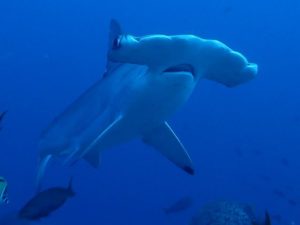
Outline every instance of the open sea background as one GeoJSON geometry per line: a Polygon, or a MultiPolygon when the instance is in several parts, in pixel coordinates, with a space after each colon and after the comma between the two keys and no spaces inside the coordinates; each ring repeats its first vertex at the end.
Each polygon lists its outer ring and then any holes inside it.
{"type": "Polygon", "coordinates": [[[179,225],[188,224],[198,208],[209,201],[224,199],[251,203],[258,210],[268,209],[274,218],[274,224],[290,225],[293,220],[296,225],[300,223],[300,162],[300,59],[299,55],[300,49],[300,0],[254,0],[250,1],[226,0],[197,1],[193,0],[135,0],[119,1],[97,0],[8,0],[0,0],[0,111],[8,110],[0,135],[0,175],[8,179],[10,204],[0,206],[0,216],[10,211],[19,209],[33,195],[37,161],[37,143],[41,132],[51,120],[91,85],[100,78],[105,68],[108,30],[110,18],[116,18],[128,33],[138,35],[158,33],[169,34],[180,34],[191,33],[206,38],[219,40],[245,55],[250,61],[258,64],[259,70],[257,78],[250,82],[235,88],[228,88],[214,82],[201,80],[191,98],[169,121],[171,125],[186,147],[195,164],[196,176],[188,176],[149,147],[137,140],[103,152],[101,168],[95,170],[82,161],[71,169],[54,162],[47,172],[44,187],[66,186],[70,176],[74,176],[74,189],[77,195],[51,216],[37,223],[48,225],[116,224],[145,225],[179,225]],[[183,213],[167,216],[161,210],[184,196],[191,196],[195,202],[192,208],[183,213]]]}

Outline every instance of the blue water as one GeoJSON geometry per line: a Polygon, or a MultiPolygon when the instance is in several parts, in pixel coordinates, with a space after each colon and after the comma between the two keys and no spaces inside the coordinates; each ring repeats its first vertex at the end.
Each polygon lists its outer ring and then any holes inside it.
{"type": "Polygon", "coordinates": [[[259,73],[256,79],[248,83],[232,89],[210,81],[204,80],[199,83],[192,97],[183,108],[172,117],[169,122],[188,150],[195,164],[196,176],[189,176],[138,140],[107,151],[102,156],[102,166],[96,170],[82,162],[71,168],[62,167],[59,163],[53,163],[46,175],[45,187],[66,186],[70,176],[74,175],[74,188],[78,195],[42,223],[47,225],[115,224],[171,225],[188,224],[192,216],[200,206],[212,200],[225,199],[248,202],[260,209],[268,209],[272,215],[281,215],[283,222],[273,224],[289,224],[292,220],[299,224],[300,192],[300,170],[299,155],[300,121],[299,57],[300,47],[299,40],[300,2],[296,0],[268,0],[264,1],[212,0],[207,1],[185,0],[118,1],[98,0],[79,1],[75,0],[28,0],[0,1],[0,110],[8,110],[0,136],[0,175],[8,179],[10,202],[8,206],[0,205],[0,215],[19,208],[34,194],[34,184],[37,162],[37,143],[41,132],[53,118],[90,86],[100,78],[105,68],[108,30],[110,18],[117,18],[127,32],[136,35],[159,33],[170,34],[192,33],[205,38],[217,39],[246,55],[249,61],[259,64],[259,73]],[[167,217],[161,210],[183,196],[192,196],[197,204],[185,212],[167,217]],[[278,190],[284,192],[286,196],[278,197],[278,190]],[[288,200],[294,200],[297,204],[290,204],[288,200]]]}

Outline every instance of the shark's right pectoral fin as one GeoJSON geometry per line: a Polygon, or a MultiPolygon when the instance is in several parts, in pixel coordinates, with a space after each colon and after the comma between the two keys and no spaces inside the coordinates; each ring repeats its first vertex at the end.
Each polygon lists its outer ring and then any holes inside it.
{"type": "Polygon", "coordinates": [[[182,143],[180,141],[166,121],[159,126],[152,130],[151,132],[144,135],[143,140],[145,143],[153,147],[159,151],[159,152],[176,165],[182,169],[186,172],[192,175],[194,174],[194,170],[193,167],[192,162],[182,143]]]}

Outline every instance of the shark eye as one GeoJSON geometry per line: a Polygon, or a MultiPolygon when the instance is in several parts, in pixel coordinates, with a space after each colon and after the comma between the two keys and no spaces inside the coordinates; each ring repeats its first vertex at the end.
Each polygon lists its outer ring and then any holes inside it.
{"type": "Polygon", "coordinates": [[[113,49],[119,49],[121,46],[121,36],[119,36],[113,40],[112,50],[113,49]]]}

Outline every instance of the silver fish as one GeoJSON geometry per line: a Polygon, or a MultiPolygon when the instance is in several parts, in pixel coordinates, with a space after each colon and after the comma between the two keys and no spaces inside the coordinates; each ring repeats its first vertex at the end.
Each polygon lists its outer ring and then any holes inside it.
{"type": "Polygon", "coordinates": [[[42,191],[37,194],[24,205],[19,211],[18,216],[20,219],[31,220],[38,220],[41,218],[46,217],[51,213],[55,211],[61,207],[69,198],[74,196],[75,194],[72,187],[72,180],[71,178],[69,184],[67,188],[58,187],[50,188],[46,190],[42,191]]]}

